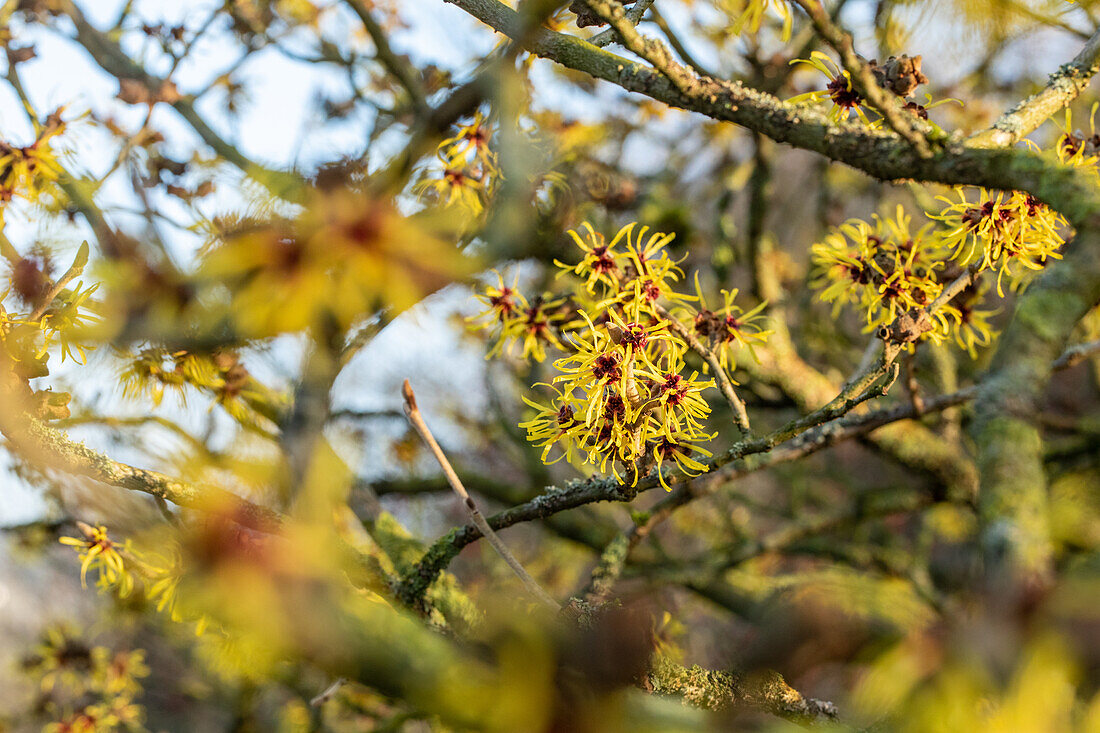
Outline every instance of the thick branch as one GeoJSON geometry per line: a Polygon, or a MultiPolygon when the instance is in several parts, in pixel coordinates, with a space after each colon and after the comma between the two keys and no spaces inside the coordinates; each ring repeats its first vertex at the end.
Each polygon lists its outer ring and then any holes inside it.
{"type": "MultiPolygon", "coordinates": [[[[819,153],[883,180],[911,179],[949,184],[963,184],[1027,191],[1054,207],[1078,227],[1090,215],[1099,211],[1089,177],[1083,172],[1063,167],[1023,150],[977,149],[953,143],[926,159],[898,135],[853,123],[833,124],[821,110],[811,106],[795,106],[740,83],[700,77],[668,57],[663,66],[677,77],[675,83],[660,71],[593,46],[573,36],[543,29],[529,34],[526,47],[535,54],[675,107],[698,112],[714,119],[734,122],[781,142],[819,153]]],[[[497,0],[448,0],[509,37],[518,37],[523,26],[517,13],[497,0]]]]}

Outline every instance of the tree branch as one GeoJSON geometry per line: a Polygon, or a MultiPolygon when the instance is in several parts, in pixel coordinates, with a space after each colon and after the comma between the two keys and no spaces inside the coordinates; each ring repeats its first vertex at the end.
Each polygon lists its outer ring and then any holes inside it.
{"type": "Polygon", "coordinates": [[[73,474],[84,476],[112,486],[145,493],[183,507],[207,511],[218,511],[241,524],[263,531],[274,531],[281,526],[283,519],[278,513],[264,506],[255,504],[221,488],[187,483],[157,472],[139,468],[120,462],[71,439],[62,432],[28,416],[25,427],[16,425],[17,419],[7,419],[0,422],[3,433],[13,445],[35,462],[73,474]]]}
{"type": "Polygon", "coordinates": [[[771,672],[747,675],[726,671],[705,670],[697,665],[688,668],[674,662],[659,653],[654,658],[645,681],[648,688],[654,693],[679,696],[696,707],[718,711],[734,708],[754,708],[802,724],[812,723],[820,719],[836,719],[837,709],[833,703],[804,697],[787,683],[779,673],[771,672]]]}
{"type": "MultiPolygon", "coordinates": [[[[625,12],[625,17],[631,24],[635,26],[639,24],[646,11],[654,4],[654,0],[639,0],[633,7],[625,12]]],[[[618,34],[615,28],[609,28],[596,34],[588,39],[589,43],[597,47],[603,48],[617,40],[618,34]]]]}
{"type": "Polygon", "coordinates": [[[1051,75],[1046,87],[1006,112],[989,128],[970,137],[965,143],[972,147],[1008,147],[1018,142],[1041,125],[1054,114],[1077,98],[1100,68],[1100,29],[1096,30],[1074,59],[1061,67],[1051,75]]]}

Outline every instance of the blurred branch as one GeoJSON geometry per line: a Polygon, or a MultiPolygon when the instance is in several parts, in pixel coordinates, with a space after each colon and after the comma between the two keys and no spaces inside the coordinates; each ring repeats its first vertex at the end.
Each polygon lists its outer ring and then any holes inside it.
{"type": "Polygon", "coordinates": [[[80,425],[97,424],[108,428],[141,427],[151,425],[156,425],[170,431],[185,441],[194,449],[204,455],[212,455],[207,445],[175,422],[159,415],[147,415],[123,417],[115,417],[103,415],[87,414],[52,421],[52,427],[65,428],[80,425]]]}
{"type": "MultiPolygon", "coordinates": [[[[62,0],[62,7],[76,29],[76,40],[92,57],[102,69],[120,81],[131,80],[139,82],[155,99],[170,81],[153,76],[142,66],[131,59],[113,39],[93,26],[73,0],[62,0]]],[[[251,160],[213,130],[196,110],[192,100],[185,95],[173,100],[165,100],[183,117],[203,141],[221,157],[268,188],[273,194],[286,198],[295,198],[298,190],[304,182],[296,173],[269,169],[251,160]]]]}
{"type": "Polygon", "coordinates": [[[111,458],[69,438],[62,432],[28,416],[25,427],[16,424],[22,420],[10,414],[0,425],[4,434],[21,453],[34,462],[121,488],[146,493],[186,508],[225,513],[229,517],[242,524],[263,531],[273,531],[282,524],[282,517],[271,509],[251,502],[221,488],[187,483],[156,472],[131,466],[111,458]]]}
{"type": "MultiPolygon", "coordinates": [[[[654,4],[654,0],[638,0],[634,6],[625,12],[625,17],[632,25],[636,26],[640,23],[645,12],[654,4]]],[[[618,34],[615,28],[608,28],[594,35],[588,39],[588,43],[601,48],[605,47],[618,39],[618,34]]]]}
{"type": "Polygon", "coordinates": [[[717,75],[709,70],[694,57],[669,25],[657,7],[653,7],[651,14],[653,20],[681,59],[691,67],[699,74],[705,76],[715,77],[717,75]]]}
{"type": "Polygon", "coordinates": [[[1052,367],[1055,371],[1072,367],[1100,352],[1100,340],[1078,344],[1067,348],[1059,358],[1054,361],[1052,367]]]}
{"type": "Polygon", "coordinates": [[[409,96],[414,112],[421,114],[429,108],[425,93],[417,77],[417,72],[407,60],[393,52],[384,30],[374,18],[364,0],[344,0],[345,4],[352,10],[360,20],[375,46],[377,59],[383,66],[401,85],[409,96]]]}
{"type": "Polygon", "coordinates": [[[836,719],[837,709],[833,703],[804,697],[775,672],[765,672],[753,675],[746,675],[733,672],[708,670],[697,666],[687,668],[658,653],[654,657],[644,683],[653,693],[679,696],[695,706],[717,711],[735,708],[748,708],[757,709],[802,724],[808,724],[823,719],[836,719]]]}

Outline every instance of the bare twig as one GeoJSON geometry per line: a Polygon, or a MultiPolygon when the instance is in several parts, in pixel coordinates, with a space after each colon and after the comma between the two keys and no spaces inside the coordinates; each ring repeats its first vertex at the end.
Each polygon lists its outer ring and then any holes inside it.
{"type": "Polygon", "coordinates": [[[690,329],[686,328],[675,319],[667,310],[660,306],[656,306],[657,313],[665,320],[671,330],[684,339],[688,346],[705,360],[714,373],[715,379],[721,393],[732,409],[734,414],[736,424],[743,434],[749,433],[750,427],[748,416],[744,403],[736,394],[730,379],[714,351],[701,342],[690,329]]]}
{"type": "MultiPolygon", "coordinates": [[[[626,11],[625,16],[635,27],[641,20],[644,14],[653,4],[655,0],[639,0],[630,10],[626,11]]],[[[609,28],[596,34],[588,39],[588,43],[601,48],[615,42],[618,36],[617,31],[613,28],[609,28]]]]}
{"type": "Polygon", "coordinates": [[[402,387],[405,414],[439,463],[453,490],[462,501],[473,523],[510,568],[537,599],[556,610],[560,610],[560,606],[526,571],[485,519],[468,493],[425,422],[418,408],[414,393],[408,380],[405,380],[402,387]]]}
{"type": "Polygon", "coordinates": [[[1100,340],[1096,340],[1075,345],[1067,348],[1059,358],[1054,361],[1052,365],[1053,369],[1057,371],[1071,367],[1100,352],[1100,340]]]}
{"type": "Polygon", "coordinates": [[[313,707],[319,707],[332,698],[347,681],[344,677],[340,677],[330,684],[326,689],[310,700],[309,704],[313,707]]]}
{"type": "Polygon", "coordinates": [[[393,51],[384,30],[373,16],[364,0],[345,0],[345,4],[353,11],[360,20],[375,46],[376,58],[395,79],[399,82],[406,92],[413,107],[419,114],[428,109],[425,92],[417,76],[417,72],[407,60],[393,51]]]}
{"type": "Polygon", "coordinates": [[[669,25],[666,20],[656,7],[652,7],[651,18],[665,36],[669,43],[683,61],[693,68],[700,75],[718,78],[717,75],[701,64],[687,48],[669,25]]]}

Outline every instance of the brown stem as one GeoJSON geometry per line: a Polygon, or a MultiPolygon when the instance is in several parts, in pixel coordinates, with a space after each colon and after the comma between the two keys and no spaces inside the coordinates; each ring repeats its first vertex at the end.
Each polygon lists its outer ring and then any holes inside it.
{"type": "Polygon", "coordinates": [[[705,360],[712,370],[719,389],[733,411],[736,425],[744,436],[750,432],[750,425],[744,402],[737,396],[730,379],[714,351],[699,341],[692,331],[681,324],[665,309],[660,306],[656,306],[656,311],[660,317],[664,319],[671,330],[684,339],[688,346],[705,360]]]}
{"type": "Polygon", "coordinates": [[[526,571],[485,519],[468,493],[422,417],[409,381],[405,379],[402,388],[405,413],[440,465],[452,489],[461,500],[473,523],[529,591],[540,601],[556,610],[560,610],[560,606],[526,571]]]}

